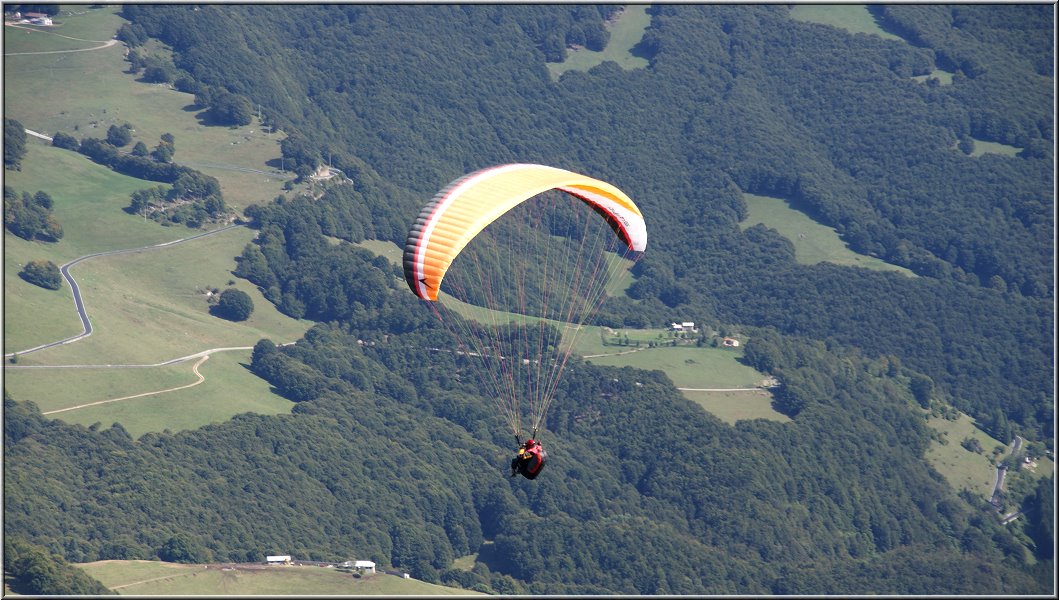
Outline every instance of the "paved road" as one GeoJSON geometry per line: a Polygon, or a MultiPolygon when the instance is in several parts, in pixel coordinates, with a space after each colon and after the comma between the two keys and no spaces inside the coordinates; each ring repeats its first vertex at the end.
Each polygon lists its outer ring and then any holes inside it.
{"type": "Polygon", "coordinates": [[[5,354],[5,358],[9,358],[16,354],[23,355],[56,346],[71,343],[91,335],[93,331],[79,288],[69,271],[73,266],[88,259],[105,256],[146,251],[174,245],[217,234],[243,225],[230,225],[189,237],[154,245],[139,248],[116,250],[90,254],[73,260],[60,266],[60,272],[71,288],[73,295],[75,306],[82,324],[83,329],[82,333],[66,339],[45,344],[24,350],[5,354]]]}

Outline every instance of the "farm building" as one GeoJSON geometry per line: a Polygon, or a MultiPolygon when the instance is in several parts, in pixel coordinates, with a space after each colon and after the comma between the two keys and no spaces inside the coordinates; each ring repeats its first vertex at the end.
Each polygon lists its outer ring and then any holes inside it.
{"type": "Polygon", "coordinates": [[[274,564],[290,564],[292,559],[290,555],[270,555],[266,557],[266,562],[271,565],[274,564]]]}
{"type": "Polygon", "coordinates": [[[358,560],[354,562],[353,567],[359,570],[363,570],[372,573],[376,573],[376,564],[372,561],[362,560],[358,560]]]}
{"type": "Polygon", "coordinates": [[[736,339],[728,337],[723,338],[723,345],[726,347],[738,347],[741,343],[736,339]]]}
{"type": "Polygon", "coordinates": [[[687,331],[694,332],[696,331],[695,322],[684,322],[680,323],[672,322],[671,325],[671,330],[679,332],[687,331]]]}

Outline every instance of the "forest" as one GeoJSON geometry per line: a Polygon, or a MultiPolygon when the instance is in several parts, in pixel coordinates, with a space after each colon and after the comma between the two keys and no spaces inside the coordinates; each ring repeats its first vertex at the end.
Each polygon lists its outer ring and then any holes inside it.
{"type": "Polygon", "coordinates": [[[545,63],[562,59],[565,44],[597,37],[615,6],[396,5],[123,5],[128,44],[156,37],[174,50],[168,76],[187,87],[248,97],[287,138],[282,149],[294,171],[314,168],[327,156],[353,183],[327,186],[322,196],[264,198],[245,212],[259,236],[234,260],[234,274],[255,283],[285,314],[318,322],[293,347],[259,341],[249,367],[297,405],[290,416],[245,415],[193,431],[150,433],[134,441],[119,424],[80,427],[44,418],[33,404],[5,396],[5,531],[70,562],[115,558],[255,561],[274,551],[321,559],[370,558],[430,581],[499,593],[560,594],[1053,594],[1053,478],[1044,478],[1023,502],[1028,538],[1002,526],[983,499],[954,491],[923,457],[932,437],[922,409],[944,403],[965,411],[1001,440],[1017,433],[1054,449],[1053,13],[1047,5],[885,5],[872,10],[903,42],[791,20],[782,5],[663,5],[650,8],[651,24],[635,51],[650,59],[649,68],[627,71],[610,62],[551,81],[545,63]],[[729,426],[684,398],[664,374],[572,361],[547,420],[550,469],[532,483],[502,477],[511,441],[466,358],[436,350],[454,345],[449,332],[408,292],[399,269],[352,243],[371,238],[401,243],[418,209],[447,181],[483,166],[513,161],[549,163],[613,181],[635,198],[646,216],[651,240],[626,297],[612,298],[597,319],[612,326],[659,326],[686,314],[749,331],[746,361],[783,382],[775,402],[793,421],[750,420],[729,426]],[[825,264],[799,265],[789,241],[761,225],[740,232],[744,192],[778,196],[839,232],[852,249],[910,268],[918,277],[825,264]],[[968,157],[957,145],[968,137],[1019,146],[1019,155],[968,157]],[[951,86],[915,82],[938,67],[955,72],[951,86]],[[479,552],[471,572],[452,568],[454,558],[479,552]]]}

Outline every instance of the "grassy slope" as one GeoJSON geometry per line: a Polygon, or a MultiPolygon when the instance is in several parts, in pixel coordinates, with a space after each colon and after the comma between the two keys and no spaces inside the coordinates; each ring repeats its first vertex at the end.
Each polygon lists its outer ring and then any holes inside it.
{"type": "MultiPolygon", "coordinates": [[[[73,267],[96,332],[90,337],[69,345],[20,357],[20,364],[141,364],[158,362],[216,347],[250,346],[264,336],[279,342],[294,340],[310,325],[282,315],[245,281],[235,284],[253,297],[256,311],[248,321],[237,325],[209,315],[206,300],[195,288],[226,287],[237,256],[254,232],[238,228],[211,238],[136,254],[96,258],[73,267]]],[[[192,97],[161,86],[140,83],[126,73],[122,45],[84,52],[5,57],[4,84],[5,115],[49,135],[61,130],[78,137],[103,137],[109,124],[129,122],[137,128],[135,137],[152,147],[164,131],[176,136],[176,162],[186,159],[235,168],[269,170],[265,162],[279,157],[278,135],[264,136],[253,126],[239,128],[205,127],[187,107],[192,97]]],[[[5,171],[5,184],[21,192],[47,191],[55,201],[55,213],[66,234],[59,244],[27,242],[4,232],[4,348],[9,353],[80,333],[81,329],[68,286],[53,293],[26,283],[16,274],[28,260],[45,259],[60,264],[92,252],[149,246],[200,233],[183,227],[164,227],[123,212],[132,191],[159,185],[117,174],[72,152],[57,149],[31,136],[21,171],[5,171]]],[[[249,410],[272,413],[289,410],[289,403],[269,393],[266,385],[218,354],[202,367],[208,381],[182,393],[205,403],[193,410],[164,410],[161,396],[59,414],[64,419],[82,423],[121,421],[131,432],[194,427],[249,410]]],[[[53,408],[140,393],[156,383],[161,390],[173,380],[196,381],[189,362],[163,370],[137,370],[117,377],[112,370],[83,370],[75,376],[47,371],[5,371],[15,397],[53,408]],[[74,376],[77,385],[63,388],[54,382],[74,376]]],[[[78,5],[77,15],[58,18],[60,25],[43,32],[5,31],[5,53],[94,47],[111,38],[122,20],[114,14],[118,8],[89,9],[78,5]],[[55,34],[95,41],[67,40],[55,34]]],[[[266,202],[282,191],[282,178],[218,168],[196,168],[218,177],[229,204],[238,208],[253,202],[266,202]]]]}
{"type": "MultiPolygon", "coordinates": [[[[118,421],[134,438],[151,431],[192,429],[208,423],[221,422],[239,413],[278,414],[290,412],[295,404],[272,392],[269,384],[249,371],[250,350],[213,353],[198,369],[205,382],[193,387],[72,410],[53,414],[54,418],[87,426],[99,421],[105,428],[118,421]]],[[[184,386],[198,381],[191,369],[197,359],[176,365],[143,369],[87,369],[38,371],[10,370],[5,373],[5,385],[15,398],[32,400],[45,412],[84,404],[184,386]]]]}
{"type": "MultiPolygon", "coordinates": [[[[50,135],[62,131],[78,137],[105,137],[109,125],[129,123],[135,127],[133,142],[142,141],[151,148],[157,145],[161,134],[168,132],[176,138],[174,161],[180,164],[191,163],[200,171],[218,178],[227,203],[238,211],[251,203],[266,203],[282,192],[283,182],[291,176],[277,173],[267,163],[280,157],[279,143],[283,135],[263,133],[257,123],[237,128],[203,126],[192,95],[175,91],[164,85],[139,83],[135,75],[128,74],[122,43],[109,48],[84,52],[5,57],[4,82],[5,116],[19,120],[29,129],[50,135]],[[232,168],[261,170],[269,174],[236,171],[232,168]]],[[[118,7],[85,10],[83,15],[61,18],[62,26],[13,42],[9,30],[5,40],[5,52],[47,49],[58,39],[55,34],[66,35],[72,31],[87,39],[108,41],[124,21],[116,15],[118,7]]],[[[94,42],[81,42],[79,47],[99,46],[94,42]]]]}
{"type": "Polygon", "coordinates": [[[651,16],[645,13],[649,5],[628,5],[618,19],[611,27],[611,36],[606,47],[601,52],[584,49],[571,50],[567,52],[567,58],[561,63],[548,63],[547,66],[554,80],[565,72],[571,70],[585,71],[607,60],[613,61],[626,69],[644,68],[648,66],[648,60],[630,54],[630,50],[642,39],[644,31],[650,24],[651,16]]]}
{"type": "Polygon", "coordinates": [[[862,255],[851,251],[839,237],[833,228],[817,223],[800,211],[791,208],[785,200],[777,198],[744,193],[749,215],[740,225],[744,229],[759,223],[776,230],[794,244],[796,260],[802,264],[813,264],[825,261],[839,265],[856,266],[870,269],[895,271],[914,277],[915,275],[908,269],[887,263],[877,258],[862,255]]]}
{"type": "Polygon", "coordinates": [[[307,566],[278,566],[259,569],[241,569],[223,570],[219,567],[207,568],[203,565],[194,565],[146,561],[99,561],[76,565],[121,595],[401,595],[436,595],[479,594],[471,591],[441,586],[381,573],[354,578],[349,574],[326,568],[307,566]]]}
{"type": "Polygon", "coordinates": [[[852,33],[863,33],[877,35],[886,39],[901,40],[898,36],[889,33],[881,29],[865,5],[793,5],[790,11],[791,18],[801,21],[823,24],[844,29],[852,33]]]}

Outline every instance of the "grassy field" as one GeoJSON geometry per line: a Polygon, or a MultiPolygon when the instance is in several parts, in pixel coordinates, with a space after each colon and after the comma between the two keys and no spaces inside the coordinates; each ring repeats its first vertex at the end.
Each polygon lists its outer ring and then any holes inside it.
{"type": "Polygon", "coordinates": [[[903,39],[881,29],[865,5],[817,5],[801,4],[792,6],[790,10],[790,17],[799,21],[817,23],[841,28],[853,33],[860,33],[873,34],[888,39],[899,40],[903,39]]]}
{"type": "Polygon", "coordinates": [[[381,573],[369,574],[357,579],[350,574],[323,567],[305,566],[275,566],[256,569],[236,569],[217,566],[193,565],[147,561],[99,561],[75,565],[121,595],[294,595],[299,596],[326,595],[431,595],[481,594],[471,591],[447,587],[381,573]]]}
{"type": "Polygon", "coordinates": [[[745,392],[718,392],[682,391],[684,396],[727,423],[734,424],[739,420],[764,419],[782,422],[792,421],[789,417],[773,409],[771,394],[763,389],[745,392]]]}
{"type": "Polygon", "coordinates": [[[296,340],[312,323],[297,321],[282,314],[264,298],[254,285],[231,274],[236,264],[233,259],[252,238],[255,232],[245,228],[236,228],[210,237],[142,252],[94,258],[77,265],[70,270],[77,280],[95,331],[92,336],[71,344],[54,347],[24,356],[19,364],[152,364],[212,348],[250,346],[262,338],[270,338],[278,343],[296,340]],[[208,288],[226,289],[230,286],[250,294],[254,304],[254,312],[248,320],[236,323],[211,315],[204,291],[208,288]]]}
{"type": "Polygon", "coordinates": [[[880,259],[855,253],[841,240],[834,229],[816,222],[804,213],[793,208],[783,199],[744,193],[749,215],[739,226],[744,229],[759,223],[776,230],[794,244],[796,261],[802,264],[815,264],[821,262],[828,262],[840,265],[855,266],[877,270],[895,271],[915,278],[915,274],[905,268],[890,264],[880,259]]]}
{"type": "Polygon", "coordinates": [[[642,38],[645,30],[650,25],[651,17],[645,12],[650,5],[627,5],[616,22],[611,25],[610,30],[611,35],[606,47],[601,52],[584,49],[568,50],[566,59],[561,63],[546,63],[553,78],[557,80],[563,73],[570,70],[585,71],[605,61],[613,61],[626,69],[646,68],[649,64],[646,59],[634,55],[629,52],[642,38]]]}
{"type": "MultiPolygon", "coordinates": [[[[272,392],[269,384],[249,371],[250,350],[213,353],[198,369],[205,381],[193,387],[56,413],[51,417],[87,426],[99,421],[105,428],[118,421],[135,439],[147,432],[174,431],[197,428],[205,424],[222,422],[239,413],[276,414],[289,413],[295,404],[272,392]]],[[[138,369],[92,369],[6,370],[5,387],[16,400],[32,400],[45,412],[84,404],[184,386],[198,381],[191,369],[198,358],[175,365],[138,369]]]]}
{"type": "Polygon", "coordinates": [[[939,417],[933,417],[928,420],[928,425],[941,433],[948,442],[945,446],[933,441],[925,456],[934,468],[938,470],[955,489],[966,489],[987,499],[991,496],[996,476],[996,467],[988,461],[995,447],[1006,445],[975,426],[971,417],[961,413],[957,420],[952,421],[939,417]],[[960,445],[961,441],[969,437],[977,439],[983,448],[983,453],[979,454],[966,449],[960,445]]]}
{"type": "MultiPolygon", "coordinates": [[[[135,138],[153,148],[162,132],[171,132],[177,141],[175,159],[219,178],[228,204],[238,209],[252,202],[266,202],[282,192],[283,179],[267,163],[278,158],[280,134],[264,134],[254,125],[238,128],[204,126],[191,104],[192,97],[164,86],[143,84],[127,73],[121,44],[102,49],[61,53],[55,51],[98,47],[111,38],[122,22],[115,7],[91,8],[80,5],[57,18],[58,26],[37,31],[5,30],[4,115],[50,136],[61,130],[77,137],[103,137],[110,124],[132,123],[135,138]],[[19,52],[46,52],[50,54],[14,55],[19,52]]],[[[252,285],[231,275],[235,259],[254,232],[240,228],[209,238],[139,253],[91,259],[73,268],[96,332],[75,343],[19,357],[19,364],[150,364],[216,347],[251,346],[263,336],[282,342],[298,338],[310,324],[281,315],[252,285]],[[227,288],[229,279],[254,299],[256,311],[246,323],[232,323],[209,315],[204,288],[227,288]]],[[[22,171],[5,171],[5,183],[18,191],[45,191],[55,199],[55,216],[66,232],[59,244],[29,242],[4,234],[4,343],[6,353],[73,336],[81,331],[69,288],[49,292],[20,280],[17,274],[28,260],[45,259],[60,264],[89,253],[157,245],[201,233],[182,227],[164,227],[123,212],[132,192],[159,184],[119,175],[72,152],[53,148],[45,141],[29,136],[22,171]]],[[[290,411],[290,405],[238,363],[248,361],[248,352],[215,355],[200,367],[206,382],[189,389],[56,414],[57,418],[85,424],[121,422],[131,433],[195,427],[248,411],[274,413],[290,411]]],[[[6,370],[4,383],[18,399],[34,400],[45,410],[159,390],[197,381],[190,361],[174,367],[130,370],[6,370]]]]}
{"type": "Polygon", "coordinates": [[[664,371],[677,387],[698,388],[747,388],[756,386],[764,379],[764,375],[749,367],[734,360],[742,353],[734,350],[704,347],[663,347],[643,350],[627,354],[612,356],[594,357],[587,360],[593,364],[615,366],[631,366],[639,369],[664,371]]]}
{"type": "Polygon", "coordinates": [[[974,141],[974,148],[970,156],[973,157],[979,157],[985,154],[996,154],[1013,157],[1023,150],[1022,148],[995,142],[980,140],[972,138],[974,141]]]}

